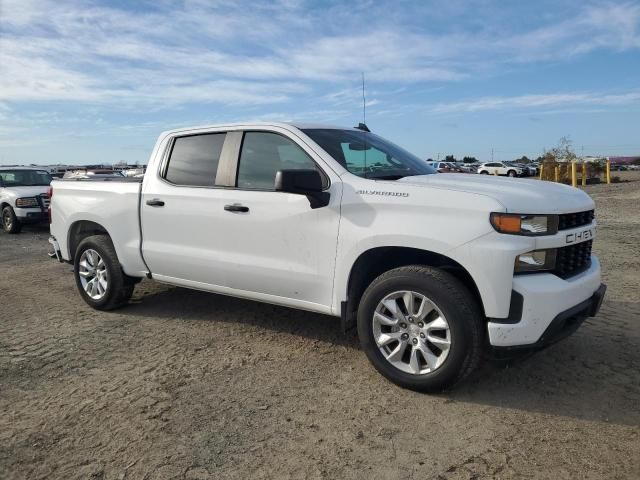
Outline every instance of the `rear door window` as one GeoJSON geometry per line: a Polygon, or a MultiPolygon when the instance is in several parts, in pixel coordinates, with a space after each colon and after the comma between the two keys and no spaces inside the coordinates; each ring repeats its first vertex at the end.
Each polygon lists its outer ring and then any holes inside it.
{"type": "Polygon", "coordinates": [[[172,147],[165,175],[166,180],[177,185],[210,187],[215,185],[216,176],[221,153],[225,139],[227,133],[213,133],[180,137],[176,138],[172,147]]]}

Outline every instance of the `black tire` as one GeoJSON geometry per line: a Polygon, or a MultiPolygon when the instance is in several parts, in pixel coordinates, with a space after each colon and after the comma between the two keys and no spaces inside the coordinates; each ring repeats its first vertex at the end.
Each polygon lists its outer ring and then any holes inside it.
{"type": "Polygon", "coordinates": [[[516,171],[512,170],[509,170],[507,173],[508,176],[511,177],[516,177],[517,175],[516,171]]]}
{"type": "Polygon", "coordinates": [[[484,170],[479,172],[481,174],[488,175],[489,173],[488,171],[484,170]]]}
{"type": "Polygon", "coordinates": [[[413,265],[390,270],[376,278],[366,290],[359,305],[357,321],[359,339],[362,347],[372,364],[381,374],[394,383],[402,387],[421,392],[438,392],[449,388],[469,375],[480,363],[483,351],[483,316],[479,306],[467,288],[452,275],[442,270],[425,266],[413,265]],[[423,374],[406,373],[392,365],[381,353],[374,339],[373,326],[373,315],[378,304],[386,295],[401,290],[410,290],[424,295],[435,303],[447,319],[451,337],[451,344],[449,353],[443,364],[431,372],[423,374]]]}
{"type": "Polygon", "coordinates": [[[74,275],[77,287],[83,300],[91,307],[98,310],[112,310],[126,305],[131,297],[135,286],[135,280],[128,276],[123,272],[118,260],[117,255],[110,238],[106,235],[97,235],[88,237],[81,241],[76,251],[74,259],[74,275]],[[108,283],[104,296],[98,300],[91,298],[83,288],[79,272],[81,255],[88,249],[91,249],[98,253],[103,260],[105,264],[108,277],[108,283]]]}
{"type": "Polygon", "coordinates": [[[17,218],[13,209],[9,206],[5,206],[2,210],[2,224],[4,231],[10,234],[19,234],[23,226],[17,218]]]}

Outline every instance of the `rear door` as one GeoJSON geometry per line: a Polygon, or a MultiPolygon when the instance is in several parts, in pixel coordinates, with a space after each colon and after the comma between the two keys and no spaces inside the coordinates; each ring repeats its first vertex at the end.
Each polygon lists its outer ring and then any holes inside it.
{"type": "Polygon", "coordinates": [[[224,190],[218,186],[224,177],[223,158],[237,156],[240,134],[221,131],[201,133],[176,137],[170,140],[163,160],[159,168],[147,172],[141,200],[141,214],[144,258],[154,278],[188,286],[226,286],[228,259],[224,258],[223,246],[227,234],[224,230],[225,213],[223,208],[227,201],[224,190]]]}

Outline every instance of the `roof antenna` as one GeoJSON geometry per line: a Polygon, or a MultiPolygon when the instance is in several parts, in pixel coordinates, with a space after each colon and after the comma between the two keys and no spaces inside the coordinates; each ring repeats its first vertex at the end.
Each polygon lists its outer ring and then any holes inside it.
{"type": "Polygon", "coordinates": [[[361,73],[362,77],[362,89],[363,111],[363,122],[360,122],[357,127],[354,128],[367,132],[370,132],[370,129],[367,127],[366,122],[366,108],[365,85],[365,76],[364,72],[361,73]]]}

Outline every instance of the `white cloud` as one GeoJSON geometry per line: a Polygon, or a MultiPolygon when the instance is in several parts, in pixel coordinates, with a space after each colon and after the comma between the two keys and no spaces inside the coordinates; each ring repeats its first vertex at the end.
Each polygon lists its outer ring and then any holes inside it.
{"type": "Polygon", "coordinates": [[[459,102],[441,103],[431,106],[428,110],[435,113],[450,113],[505,109],[514,109],[548,107],[579,105],[597,105],[610,106],[627,105],[631,103],[640,102],[640,90],[621,94],[581,93],[534,94],[505,97],[483,97],[459,102]]]}
{"type": "MultiPolygon", "coordinates": [[[[219,0],[159,1],[145,11],[101,6],[93,2],[41,0],[2,0],[3,35],[0,41],[0,100],[7,102],[52,101],[107,102],[118,106],[151,108],[197,102],[242,105],[283,103],[295,97],[317,96],[313,93],[319,86],[356,85],[362,71],[366,71],[368,86],[393,84],[392,90],[402,85],[429,82],[456,82],[512,63],[560,59],[601,48],[624,50],[640,48],[640,6],[636,3],[599,4],[577,8],[573,18],[562,18],[530,31],[498,29],[490,20],[495,13],[487,10],[476,22],[489,24],[484,28],[451,29],[416,28],[407,18],[413,9],[432,9],[426,17],[444,23],[440,6],[416,5],[397,10],[369,1],[331,4],[322,10],[302,0],[282,0],[272,3],[219,0]]],[[[360,92],[327,99],[334,105],[358,103],[360,92]]],[[[441,109],[488,108],[500,99],[481,99],[477,106],[452,105],[441,109]]],[[[463,15],[466,9],[452,4],[445,9],[450,14],[463,15]]],[[[546,101],[530,97],[522,102],[546,101]]]]}

